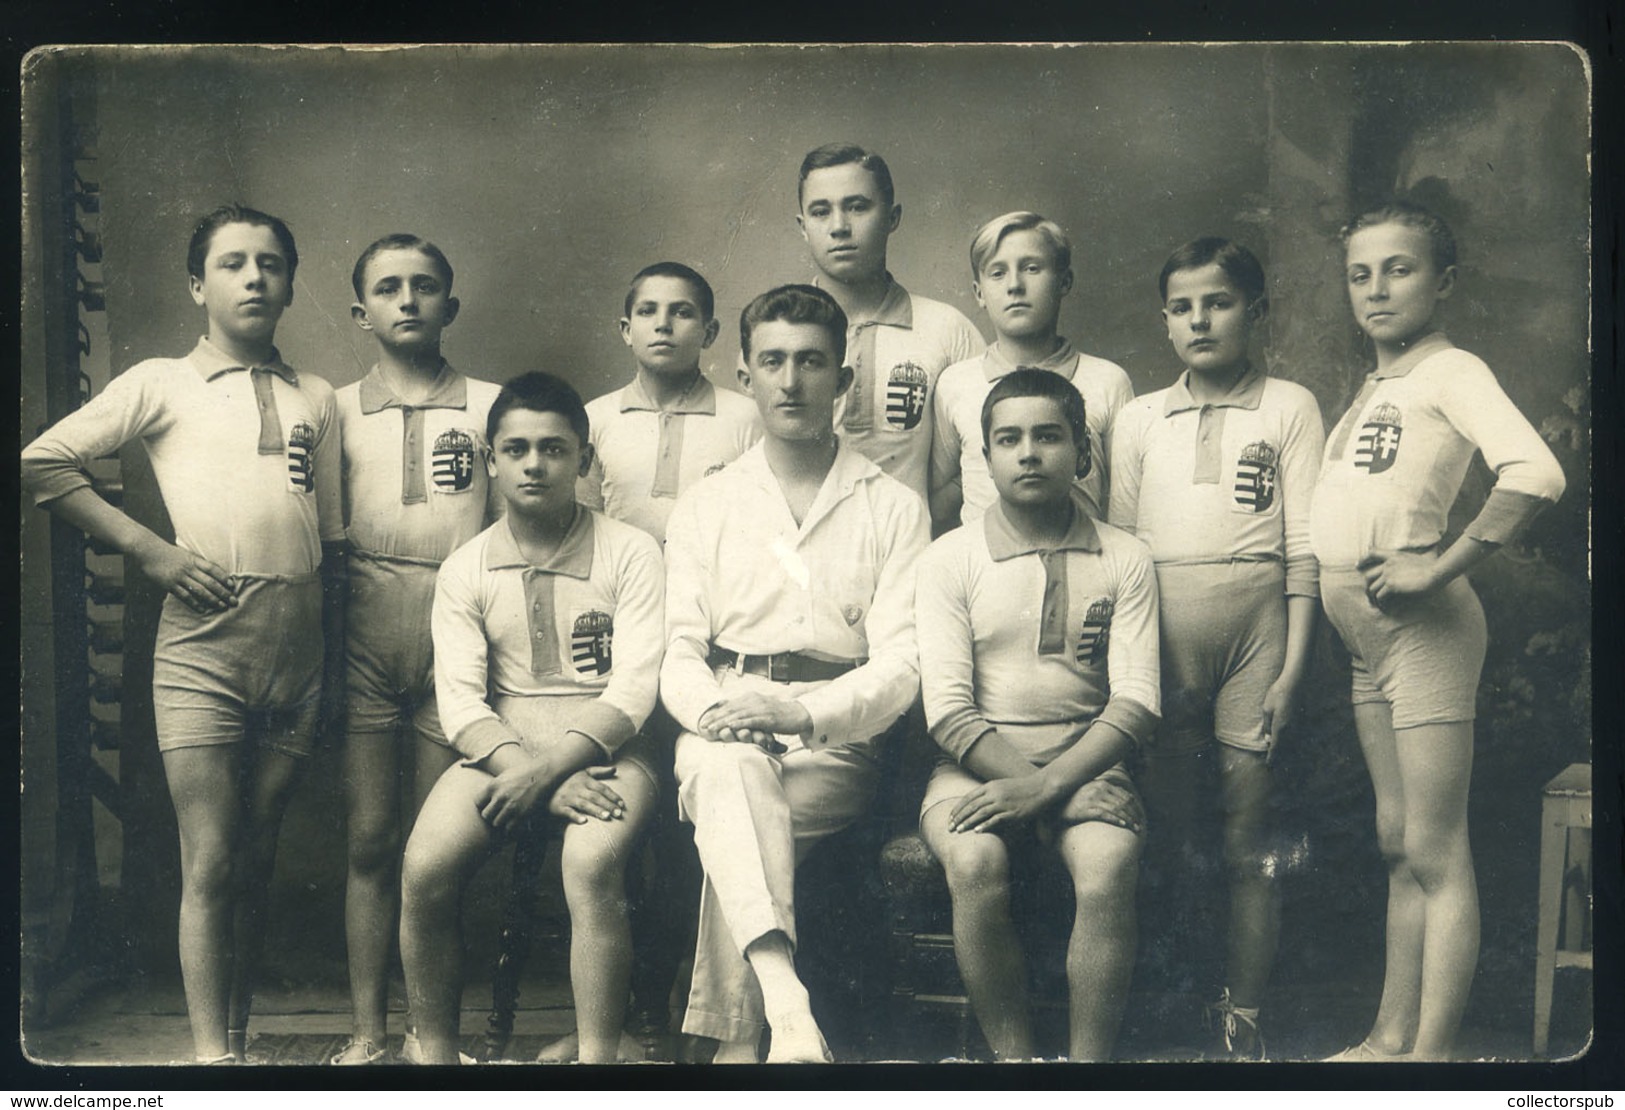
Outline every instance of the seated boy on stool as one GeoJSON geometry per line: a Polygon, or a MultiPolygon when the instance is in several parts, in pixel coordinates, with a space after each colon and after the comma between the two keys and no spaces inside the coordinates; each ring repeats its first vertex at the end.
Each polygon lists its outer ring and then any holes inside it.
{"type": "Polygon", "coordinates": [[[1085,404],[1075,385],[1054,372],[1027,367],[1014,370],[994,384],[982,408],[984,452],[999,499],[982,518],[939,539],[919,561],[916,607],[925,711],[932,736],[948,755],[932,773],[921,809],[921,834],[945,869],[953,905],[955,952],[973,1009],[997,1059],[1031,1058],[1034,1050],[1024,957],[1010,918],[1011,857],[1044,845],[1057,849],[1072,878],[1076,907],[1066,966],[1070,991],[1070,1059],[1099,1061],[1110,1056],[1128,991],[1136,941],[1135,892],[1143,818],[1139,800],[1121,762],[1154,726],[1159,708],[1158,601],[1150,553],[1140,540],[1090,518],[1074,485],[1085,441],[1085,404]]]}
{"type": "Polygon", "coordinates": [[[794,868],[816,841],[858,820],[872,803],[877,776],[875,740],[908,708],[919,688],[912,611],[914,565],[929,536],[924,500],[835,437],[834,406],[853,378],[844,362],[847,319],[829,294],[808,286],[781,286],[753,300],[741,314],[742,380],[762,414],[766,437],[723,471],[704,479],[680,498],[667,527],[667,652],[661,675],[662,701],[682,728],[674,758],[681,811],[691,823],[706,875],[685,1032],[720,1040],[716,1062],[756,1062],[764,1018],[773,1033],[769,1062],[816,1062],[830,1059],[793,961],[795,935],[794,868]]]}
{"type": "Polygon", "coordinates": [[[641,729],[654,704],[662,650],[663,575],[658,547],[648,534],[576,504],[574,483],[590,464],[588,417],[580,397],[566,382],[540,372],[520,375],[503,386],[488,414],[489,473],[507,505],[506,515],[448,557],[439,571],[432,613],[436,690],[443,729],[464,759],[443,773],[425,801],[404,851],[400,946],[423,1064],[455,1063],[461,988],[460,898],[476,871],[511,836],[537,836],[562,826],[561,872],[571,921],[570,967],[582,1063],[614,1063],[628,994],[632,944],[625,895],[625,868],[658,801],[657,758],[641,729]]]}

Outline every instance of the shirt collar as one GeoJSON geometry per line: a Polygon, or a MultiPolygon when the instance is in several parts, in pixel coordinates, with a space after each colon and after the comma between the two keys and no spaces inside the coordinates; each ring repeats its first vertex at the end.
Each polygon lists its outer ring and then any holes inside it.
{"type": "MultiPolygon", "coordinates": [[[[1040,361],[1019,364],[1053,371],[1071,380],[1075,373],[1079,355],[1071,342],[1062,337],[1061,346],[1054,352],[1040,361]]],[[[983,373],[988,382],[993,383],[1019,367],[1009,359],[996,342],[987,347],[982,360],[983,373]]]]}
{"type": "Polygon", "coordinates": [[[211,381],[225,373],[242,370],[261,369],[276,373],[292,386],[298,387],[297,373],[283,362],[278,351],[273,347],[270,361],[260,366],[250,367],[232,358],[204,335],[187,357],[207,382],[211,381]]]}
{"type": "MultiPolygon", "coordinates": [[[[714,386],[702,373],[692,387],[665,411],[680,413],[716,415],[716,395],[714,386]]],[[[639,377],[635,377],[619,394],[619,411],[662,411],[661,407],[650,398],[639,377]]]]}
{"type": "Polygon", "coordinates": [[[1005,514],[1002,501],[994,504],[983,516],[985,537],[990,555],[994,561],[1000,562],[1024,555],[1038,553],[1048,550],[1059,551],[1072,550],[1099,552],[1101,548],[1097,529],[1086,508],[1078,491],[1074,489],[1071,498],[1074,512],[1073,521],[1060,543],[1051,548],[1043,548],[1019,533],[1005,514]]]}
{"type": "MultiPolygon", "coordinates": [[[[1210,408],[1228,407],[1255,410],[1260,406],[1266,376],[1260,368],[1250,364],[1227,395],[1220,400],[1208,403],[1210,408]]],[[[1165,418],[1178,413],[1202,408],[1203,404],[1195,400],[1189,389],[1190,372],[1188,368],[1169,390],[1164,409],[1165,418]]]]}
{"type": "MultiPolygon", "coordinates": [[[[830,508],[851,493],[858,483],[880,474],[880,468],[870,459],[838,437],[836,456],[818,494],[802,523],[803,529],[828,512],[830,508]]],[[[783,492],[766,459],[765,438],[755,444],[727,468],[729,473],[738,472],[748,476],[765,491],[782,501],[783,492]]]]}
{"type": "Polygon", "coordinates": [[[505,515],[492,529],[492,534],[486,550],[485,568],[489,570],[525,568],[583,579],[591,577],[594,549],[594,512],[578,504],[575,517],[566,535],[550,558],[542,564],[533,564],[523,555],[511,530],[511,516],[505,515]]]}
{"type": "Polygon", "coordinates": [[[1379,379],[1385,379],[1401,377],[1406,375],[1425,359],[1443,350],[1450,349],[1454,346],[1443,331],[1433,331],[1417,340],[1392,364],[1385,370],[1377,370],[1374,376],[1379,379]]]}
{"type": "Polygon", "coordinates": [[[375,365],[359,383],[359,401],[363,414],[373,414],[388,408],[450,408],[465,409],[467,405],[466,379],[447,363],[443,361],[427,396],[409,406],[396,395],[383,376],[380,367],[375,365]]]}
{"type": "Polygon", "coordinates": [[[888,271],[886,276],[888,284],[887,291],[881,303],[871,315],[860,319],[849,317],[849,326],[854,330],[869,326],[883,325],[904,328],[912,328],[912,299],[905,288],[893,278],[888,271]]]}

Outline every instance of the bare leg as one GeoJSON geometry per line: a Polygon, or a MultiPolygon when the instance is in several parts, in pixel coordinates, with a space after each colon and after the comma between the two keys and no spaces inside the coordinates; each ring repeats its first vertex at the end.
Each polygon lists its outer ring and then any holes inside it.
{"type": "Polygon", "coordinates": [[[1276,951],[1280,928],[1280,898],[1274,863],[1268,858],[1268,828],[1270,793],[1270,772],[1264,754],[1220,746],[1221,787],[1224,801],[1224,850],[1230,890],[1230,907],[1226,982],[1233,1004],[1246,1010],[1260,1007],[1276,951]]]}
{"type": "Polygon", "coordinates": [[[582,1063],[614,1063],[617,1057],[630,987],[632,944],[626,892],[626,865],[636,850],[658,802],[658,787],[632,762],[619,763],[612,786],[626,804],[624,819],[605,821],[594,819],[565,828],[561,867],[571,922],[571,975],[579,1040],[579,1058],[582,1063]]]}
{"type": "Polygon", "coordinates": [[[1111,1057],[1128,995],[1137,938],[1136,901],[1140,840],[1136,833],[1101,822],[1088,822],[1062,829],[1056,841],[1074,884],[1076,915],[1066,961],[1070,991],[1070,1059],[1077,1061],[1105,1061],[1111,1057]]]}
{"type": "Polygon", "coordinates": [[[1010,913],[1010,881],[1008,849],[1002,837],[991,833],[949,832],[949,823],[954,806],[948,798],[928,809],[921,819],[922,836],[944,869],[952,901],[955,956],[974,1012],[995,1059],[1032,1059],[1034,1049],[1026,963],[1010,913]]]}
{"type": "Polygon", "coordinates": [[[401,838],[399,735],[394,731],[376,732],[352,730],[347,737],[343,763],[348,851],[345,921],[352,1010],[352,1039],[381,1048],[386,1043],[388,963],[398,924],[401,838]]]}
{"type": "MultiPolygon", "coordinates": [[[[459,761],[459,753],[453,748],[425,739],[421,733],[416,735],[414,742],[414,761],[409,773],[411,789],[409,807],[400,831],[400,843],[396,850],[396,889],[399,889],[398,868],[404,843],[428,797],[441,776],[459,761]]],[[[406,1034],[410,1037],[415,1036],[415,1025],[409,1005],[405,1017],[406,1034]]],[[[398,936],[399,905],[397,901],[396,916],[391,922],[392,936],[398,936]]]]}
{"type": "Polygon", "coordinates": [[[232,914],[234,890],[234,851],[242,816],[237,784],[242,744],[172,749],[161,754],[178,822],[182,877],[178,940],[184,988],[197,1059],[214,1059],[229,1052],[227,1033],[233,957],[232,914]]]}
{"type": "Polygon", "coordinates": [[[1365,1042],[1378,1054],[1404,1054],[1415,1042],[1421,997],[1424,908],[1423,894],[1406,858],[1406,794],[1399,761],[1390,707],[1384,703],[1362,703],[1354,706],[1357,732],[1375,793],[1377,840],[1389,874],[1384,984],[1378,1014],[1365,1042]]]}
{"type": "Polygon", "coordinates": [[[407,843],[402,870],[401,950],[410,1005],[425,1064],[454,1064],[459,1062],[457,1043],[463,953],[460,912],[465,886],[497,846],[497,837],[481,817],[475,799],[489,775],[476,769],[456,766],[441,777],[427,799],[407,843]]]}
{"type": "Polygon", "coordinates": [[[285,810],[304,765],[303,759],[265,748],[256,754],[248,768],[246,818],[240,840],[235,925],[235,954],[230,1010],[231,1029],[246,1030],[266,927],[267,910],[280,828],[285,810]]]}
{"type": "Polygon", "coordinates": [[[1480,935],[1480,924],[1475,875],[1468,834],[1468,797],[1473,755],[1472,722],[1455,722],[1397,730],[1398,761],[1405,786],[1404,853],[1425,907],[1420,979],[1421,985],[1413,1057],[1420,1059],[1447,1059],[1455,1040],[1476,968],[1480,935]]]}
{"type": "Polygon", "coordinates": [[[412,765],[410,779],[412,788],[410,808],[406,817],[406,833],[410,831],[411,826],[440,777],[460,759],[459,753],[455,749],[429,741],[418,735],[414,740],[412,765]]]}

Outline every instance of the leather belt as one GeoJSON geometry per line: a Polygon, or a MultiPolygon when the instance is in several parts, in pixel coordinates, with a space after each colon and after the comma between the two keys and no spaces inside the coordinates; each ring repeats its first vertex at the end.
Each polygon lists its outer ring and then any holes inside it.
{"type": "Polygon", "coordinates": [[[827,681],[853,670],[861,664],[853,661],[833,661],[815,658],[798,652],[784,652],[768,655],[745,655],[713,645],[708,653],[707,662],[710,667],[726,667],[737,672],[765,677],[770,681],[782,683],[827,681]]]}

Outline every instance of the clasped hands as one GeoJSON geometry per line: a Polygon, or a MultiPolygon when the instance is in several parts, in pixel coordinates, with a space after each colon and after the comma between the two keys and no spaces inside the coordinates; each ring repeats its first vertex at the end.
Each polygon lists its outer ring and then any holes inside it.
{"type": "Polygon", "coordinates": [[[592,766],[571,773],[555,786],[556,776],[545,758],[525,762],[495,774],[484,784],[475,799],[482,818],[495,829],[507,829],[515,825],[534,809],[547,794],[547,812],[576,824],[583,824],[594,818],[604,821],[620,819],[625,815],[625,802],[608,782],[617,774],[614,765],[592,766]]]}
{"type": "Polygon", "coordinates": [[[702,714],[698,723],[700,735],[709,741],[752,744],[772,755],[781,755],[788,749],[774,734],[810,735],[814,723],[807,710],[798,701],[773,696],[754,690],[739,690],[725,695],[702,714]]]}

